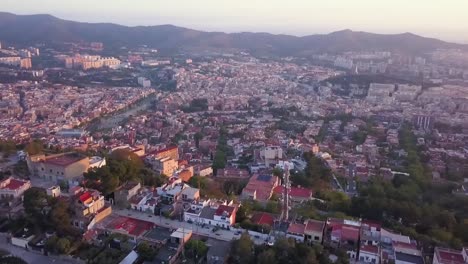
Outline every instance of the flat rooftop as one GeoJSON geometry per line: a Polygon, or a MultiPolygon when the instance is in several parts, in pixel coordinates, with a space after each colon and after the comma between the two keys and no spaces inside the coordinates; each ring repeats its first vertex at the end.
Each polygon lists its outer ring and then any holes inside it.
{"type": "Polygon", "coordinates": [[[136,236],[140,236],[142,235],[149,230],[151,230],[155,225],[156,224],[150,222],[132,218],[124,217],[117,217],[110,222],[107,227],[110,229],[117,230],[136,236]]]}
{"type": "Polygon", "coordinates": [[[85,158],[85,157],[78,154],[66,154],[64,155],[50,158],[46,158],[46,161],[45,159],[44,163],[58,166],[64,166],[62,167],[68,166],[85,158]]]}

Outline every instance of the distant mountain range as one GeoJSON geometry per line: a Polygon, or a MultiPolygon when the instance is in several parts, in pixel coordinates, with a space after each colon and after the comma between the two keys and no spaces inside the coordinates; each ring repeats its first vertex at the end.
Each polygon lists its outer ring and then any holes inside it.
{"type": "Polygon", "coordinates": [[[288,35],[277,35],[266,33],[240,33],[204,32],[170,25],[129,27],[110,23],[85,23],[63,20],[50,15],[17,15],[0,11],[0,41],[16,44],[28,44],[42,42],[46,43],[61,42],[77,42],[81,41],[92,42],[102,42],[109,47],[148,45],[164,51],[187,50],[199,51],[216,49],[222,51],[245,50],[255,54],[287,55],[304,56],[320,52],[327,52],[331,53],[347,51],[358,51],[362,50],[373,51],[380,50],[397,51],[410,54],[418,54],[440,48],[456,48],[468,50],[468,45],[451,43],[431,38],[426,38],[410,33],[386,35],[346,30],[325,34],[321,34],[299,37],[288,35]]]}

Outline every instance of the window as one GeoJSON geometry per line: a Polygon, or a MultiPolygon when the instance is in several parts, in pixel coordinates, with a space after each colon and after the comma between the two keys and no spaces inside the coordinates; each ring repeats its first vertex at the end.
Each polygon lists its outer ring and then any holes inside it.
{"type": "Polygon", "coordinates": [[[314,239],[314,240],[319,241],[320,237],[319,239],[319,236],[315,236],[314,239]]]}

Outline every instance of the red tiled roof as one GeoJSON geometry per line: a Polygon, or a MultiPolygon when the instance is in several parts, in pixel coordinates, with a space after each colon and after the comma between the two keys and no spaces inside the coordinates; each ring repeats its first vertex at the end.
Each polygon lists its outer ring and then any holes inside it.
{"type": "Polygon", "coordinates": [[[395,248],[399,248],[412,249],[417,250],[417,246],[413,244],[406,243],[397,241],[393,241],[393,247],[395,248]]]}
{"type": "Polygon", "coordinates": [[[326,223],[322,221],[310,220],[306,223],[306,227],[305,229],[306,231],[315,232],[323,232],[325,224],[326,223]]]}
{"type": "Polygon", "coordinates": [[[24,181],[11,178],[10,181],[3,189],[15,190],[20,188],[28,182],[26,181],[24,181]]]}
{"type": "Polygon", "coordinates": [[[379,251],[377,246],[371,245],[362,245],[360,249],[361,252],[367,252],[369,253],[378,254],[379,251]]]}
{"type": "Polygon", "coordinates": [[[235,207],[223,205],[220,205],[217,210],[216,209],[215,215],[220,216],[222,216],[224,212],[225,213],[228,214],[225,216],[230,217],[232,215],[235,209],[235,207]]]}
{"type": "Polygon", "coordinates": [[[147,221],[130,218],[124,217],[120,217],[115,220],[110,224],[113,229],[122,230],[126,231],[127,233],[135,236],[139,236],[141,235],[148,230],[149,230],[155,226],[155,224],[147,221]]]}
{"type": "Polygon", "coordinates": [[[339,236],[342,241],[347,240],[358,241],[359,237],[359,229],[356,227],[351,226],[342,224],[335,224],[332,228],[332,232],[335,236],[339,236]]]}
{"type": "Polygon", "coordinates": [[[357,241],[359,238],[359,229],[355,227],[351,226],[346,226],[345,224],[342,229],[342,239],[347,240],[352,240],[357,241]]]}
{"type": "Polygon", "coordinates": [[[79,196],[79,200],[83,203],[89,199],[91,198],[91,194],[89,192],[85,192],[79,196]]]}
{"type": "Polygon", "coordinates": [[[303,224],[293,223],[289,225],[287,232],[289,233],[300,234],[304,234],[305,229],[305,225],[303,224]]]}
{"type": "Polygon", "coordinates": [[[436,250],[439,263],[443,264],[447,263],[454,264],[458,264],[467,263],[465,262],[464,261],[463,256],[460,252],[452,250],[440,248],[437,248],[436,250]]]}
{"type": "Polygon", "coordinates": [[[270,214],[262,212],[254,214],[251,219],[252,223],[254,223],[260,225],[266,225],[273,226],[274,220],[273,216],[270,215],[270,214]]]}

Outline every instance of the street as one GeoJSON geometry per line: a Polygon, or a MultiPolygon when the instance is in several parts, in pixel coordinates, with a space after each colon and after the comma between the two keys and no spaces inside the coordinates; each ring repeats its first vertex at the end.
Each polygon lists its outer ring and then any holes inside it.
{"type": "Polygon", "coordinates": [[[73,259],[67,256],[46,256],[36,252],[28,251],[22,248],[13,245],[7,242],[6,238],[6,234],[0,233],[0,248],[9,251],[11,255],[20,257],[28,263],[31,264],[48,264],[52,263],[63,264],[75,264],[83,263],[81,260],[73,259]]]}
{"type": "MultiPolygon", "coordinates": [[[[205,226],[204,228],[193,223],[192,224],[183,221],[173,220],[155,215],[150,214],[133,210],[126,209],[118,210],[117,209],[112,212],[117,215],[152,222],[159,226],[174,229],[180,228],[184,228],[192,230],[194,234],[211,238],[218,240],[226,241],[230,241],[234,239],[238,239],[241,235],[236,235],[236,231],[232,230],[219,229],[215,232],[212,232],[213,226],[205,226]]],[[[253,242],[258,245],[264,244],[265,240],[261,237],[250,236],[253,242]]]]}

